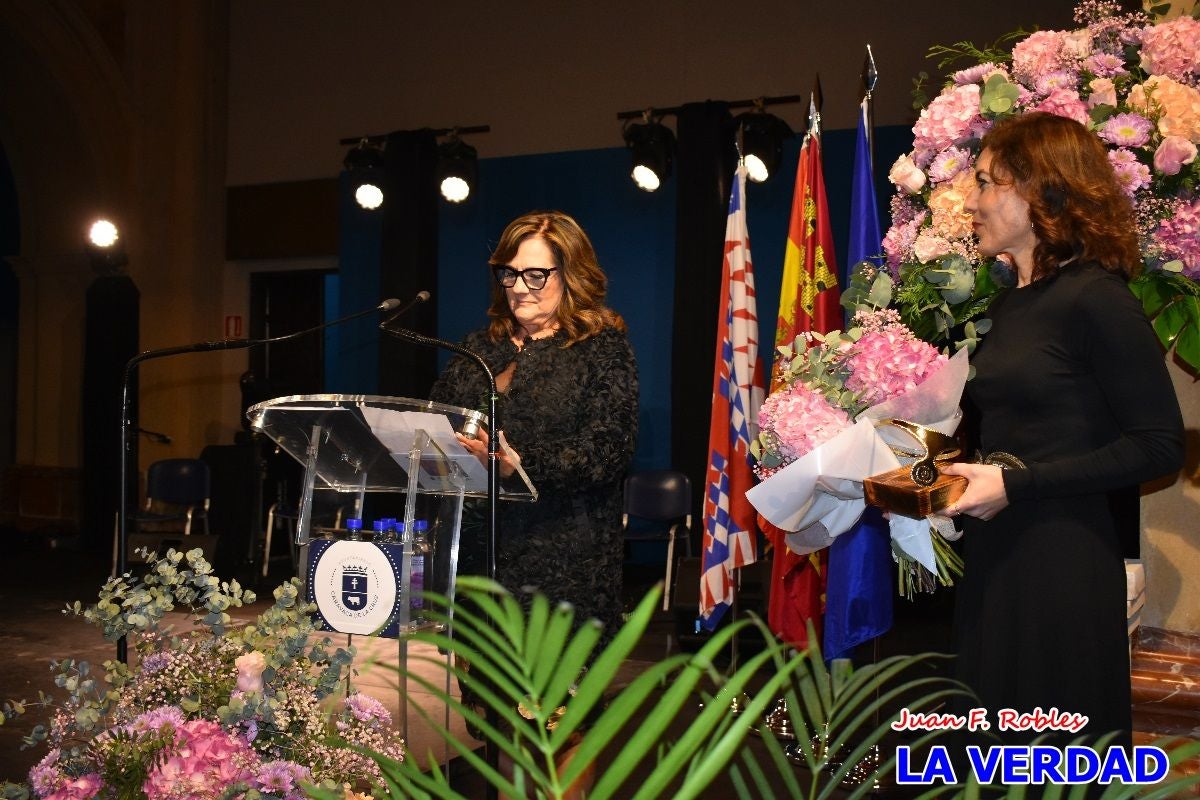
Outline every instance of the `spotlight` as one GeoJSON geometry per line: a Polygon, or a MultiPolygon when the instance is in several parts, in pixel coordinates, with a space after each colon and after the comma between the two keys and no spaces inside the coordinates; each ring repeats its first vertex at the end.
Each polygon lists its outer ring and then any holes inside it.
{"type": "Polygon", "coordinates": [[[656,191],[664,180],[670,175],[675,148],[675,138],[671,130],[657,121],[651,121],[647,113],[642,123],[626,124],[623,134],[626,145],[630,151],[633,166],[631,176],[638,187],[648,192],[656,191]]]}
{"type": "Polygon", "coordinates": [[[119,275],[124,267],[129,261],[120,240],[118,227],[108,219],[98,219],[89,226],[85,248],[90,258],[93,270],[99,275],[104,276],[119,275]]]}
{"type": "Polygon", "coordinates": [[[441,193],[446,200],[453,203],[461,203],[467,199],[477,182],[477,152],[475,148],[465,143],[454,133],[450,139],[440,144],[438,148],[439,153],[437,175],[441,193]]]}
{"type": "Polygon", "coordinates": [[[90,226],[88,234],[88,241],[97,248],[106,249],[112,248],[117,242],[119,238],[118,230],[115,224],[106,219],[98,219],[90,226]]]}
{"type": "Polygon", "coordinates": [[[383,156],[380,148],[364,138],[348,153],[344,161],[344,167],[350,173],[354,186],[354,196],[360,207],[369,210],[377,209],[382,204],[384,197],[381,187],[382,179],[383,156]]]}
{"type": "Polygon", "coordinates": [[[770,114],[763,112],[759,106],[756,110],[739,115],[734,121],[739,124],[742,135],[742,153],[748,176],[754,182],[761,183],[767,180],[776,170],[782,158],[783,141],[795,135],[786,122],[770,114]]]}

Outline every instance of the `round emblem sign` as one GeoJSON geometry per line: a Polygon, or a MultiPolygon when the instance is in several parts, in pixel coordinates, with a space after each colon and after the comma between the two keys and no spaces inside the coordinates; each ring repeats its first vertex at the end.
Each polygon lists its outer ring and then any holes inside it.
{"type": "Polygon", "coordinates": [[[396,611],[397,590],[396,571],[386,552],[370,543],[362,542],[340,541],[332,544],[321,553],[312,568],[310,583],[319,612],[333,630],[344,633],[359,634],[375,634],[390,622],[396,611]]]}

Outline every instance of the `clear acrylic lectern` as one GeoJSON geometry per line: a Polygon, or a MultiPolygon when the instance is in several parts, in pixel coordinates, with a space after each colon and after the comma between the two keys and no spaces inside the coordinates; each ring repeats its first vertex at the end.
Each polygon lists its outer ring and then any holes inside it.
{"type": "MultiPolygon", "coordinates": [[[[414,533],[420,499],[438,500],[437,522],[428,529],[430,544],[441,567],[430,585],[453,600],[464,498],[487,496],[487,469],[456,440],[454,433],[489,429],[484,413],[427,401],[379,396],[330,394],[281,397],[252,406],[246,413],[253,429],[264,434],[305,467],[295,542],[300,552],[300,565],[308,565],[310,547],[349,538],[344,531],[330,530],[314,523],[314,508],[331,495],[340,508],[349,503],[353,509],[341,516],[361,519],[367,492],[405,493],[404,518],[398,534],[381,543],[385,558],[394,565],[398,590],[382,624],[378,615],[369,618],[368,628],[332,625],[331,629],[350,634],[386,632],[397,637],[400,670],[407,671],[406,634],[424,625],[419,616],[414,619],[413,577],[414,533]]],[[[537,492],[520,470],[500,487],[498,500],[536,501],[537,492]]],[[[400,733],[408,739],[407,697],[401,682],[400,733]]],[[[347,590],[342,593],[350,619],[365,601],[347,590]]],[[[314,576],[304,567],[301,574],[307,596],[314,576]]],[[[330,615],[321,614],[330,627],[330,615]]]]}

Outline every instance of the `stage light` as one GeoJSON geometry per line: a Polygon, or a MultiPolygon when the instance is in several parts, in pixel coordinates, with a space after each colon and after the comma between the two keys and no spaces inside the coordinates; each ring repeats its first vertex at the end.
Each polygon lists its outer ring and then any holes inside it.
{"type": "Polygon", "coordinates": [[[450,139],[440,144],[438,148],[439,154],[437,172],[437,178],[442,196],[449,202],[460,203],[466,201],[478,180],[477,152],[475,148],[465,143],[454,132],[450,139]]]}
{"type": "Polygon", "coordinates": [[[98,219],[90,226],[88,234],[88,241],[97,248],[106,249],[114,247],[119,239],[119,235],[117,227],[110,221],[106,219],[98,219]]]}
{"type": "Polygon", "coordinates": [[[626,124],[623,134],[626,145],[630,152],[633,166],[631,176],[638,187],[648,192],[654,192],[670,174],[675,150],[675,138],[671,130],[655,120],[650,120],[647,114],[643,123],[626,124]]]}
{"type": "Polygon", "coordinates": [[[790,127],[781,119],[765,112],[760,107],[753,111],[742,114],[735,118],[741,130],[742,153],[748,176],[754,182],[761,183],[767,180],[776,170],[782,159],[783,141],[795,135],[790,127]]]}
{"type": "Polygon", "coordinates": [[[381,188],[382,180],[383,154],[380,148],[364,138],[347,153],[344,162],[344,167],[349,173],[354,186],[354,196],[359,205],[366,210],[375,210],[383,204],[384,196],[381,188]]]}
{"type": "Polygon", "coordinates": [[[116,225],[110,220],[102,218],[94,221],[89,227],[85,244],[85,249],[90,259],[93,271],[100,276],[112,276],[121,274],[123,267],[129,262],[116,225]]]}

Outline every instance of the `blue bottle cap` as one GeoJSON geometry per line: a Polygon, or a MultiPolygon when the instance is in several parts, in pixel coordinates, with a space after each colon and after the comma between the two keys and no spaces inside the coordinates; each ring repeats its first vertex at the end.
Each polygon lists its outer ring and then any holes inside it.
{"type": "Polygon", "coordinates": [[[351,518],[346,520],[345,525],[348,530],[361,530],[362,526],[362,520],[355,518],[351,518]]]}

